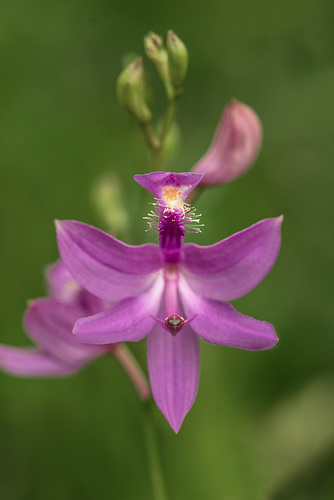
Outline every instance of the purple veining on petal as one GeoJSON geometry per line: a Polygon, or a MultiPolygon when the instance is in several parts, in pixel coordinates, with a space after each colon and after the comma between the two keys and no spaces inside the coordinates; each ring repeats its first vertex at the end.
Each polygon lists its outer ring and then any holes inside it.
{"type": "Polygon", "coordinates": [[[210,299],[207,299],[196,294],[190,289],[184,277],[180,277],[180,283],[179,288],[183,306],[187,316],[197,313],[197,316],[192,323],[192,328],[202,339],[211,344],[228,346],[248,350],[263,350],[271,348],[279,341],[271,324],[267,322],[258,320],[242,314],[238,312],[228,303],[210,299]]]}
{"type": "Polygon", "coordinates": [[[91,226],[75,221],[57,221],[57,232],[59,249],[63,262],[76,280],[85,288],[95,295],[109,301],[116,301],[142,293],[152,284],[161,265],[158,248],[152,244],[137,246],[126,245],[106,233],[91,226]]]}
{"type": "Polygon", "coordinates": [[[152,391],[155,402],[168,421],[171,426],[177,434],[185,417],[194,402],[197,392],[199,376],[199,359],[200,359],[198,338],[189,326],[183,329],[179,335],[172,336],[157,323],[148,335],[147,344],[148,367],[152,391]]]}
{"type": "Polygon", "coordinates": [[[184,253],[185,257],[182,267],[185,277],[195,292],[206,297],[221,300],[231,300],[241,297],[250,291],[262,281],[273,266],[279,254],[281,239],[281,225],[283,220],[283,216],[275,218],[265,219],[213,245],[207,246],[201,246],[190,243],[184,246],[184,253]]]}
{"type": "Polygon", "coordinates": [[[154,321],[152,317],[156,315],[159,308],[163,291],[163,278],[159,276],[148,291],[135,297],[125,299],[116,303],[113,307],[99,314],[78,320],[75,325],[73,333],[78,340],[85,343],[101,345],[124,341],[136,341],[140,340],[146,336],[152,328],[154,321]]]}

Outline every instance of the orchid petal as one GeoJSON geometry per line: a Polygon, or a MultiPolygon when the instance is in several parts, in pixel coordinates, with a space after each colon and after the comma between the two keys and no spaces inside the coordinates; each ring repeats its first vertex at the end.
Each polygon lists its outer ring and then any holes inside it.
{"type": "Polygon", "coordinates": [[[248,106],[240,102],[233,100],[230,104],[226,106],[216,132],[214,139],[208,151],[192,169],[195,172],[205,172],[205,176],[201,183],[202,185],[225,184],[234,180],[239,177],[250,168],[256,158],[262,143],[262,125],[256,113],[248,106]]]}
{"type": "Polygon", "coordinates": [[[79,315],[84,316],[95,314],[107,308],[108,304],[97,296],[92,294],[83,288],[71,275],[63,263],[60,260],[46,268],[46,278],[48,293],[50,297],[62,302],[66,302],[81,308],[85,311],[79,315]]]}
{"type": "Polygon", "coordinates": [[[59,250],[64,263],[72,275],[82,286],[95,295],[109,301],[115,301],[136,295],[147,289],[154,280],[156,273],[161,267],[158,246],[151,244],[136,246],[126,245],[104,232],[91,226],[75,221],[57,221],[57,234],[59,250]]]}
{"type": "Polygon", "coordinates": [[[264,321],[260,321],[237,312],[231,305],[227,303],[201,297],[193,292],[187,284],[184,278],[180,276],[179,289],[181,298],[185,312],[187,316],[197,315],[192,322],[191,327],[202,339],[211,344],[228,346],[248,350],[264,350],[272,347],[279,341],[271,324],[264,321]]]}
{"type": "Polygon", "coordinates": [[[154,172],[146,174],[138,174],[134,176],[135,181],[148,190],[152,192],[156,199],[162,199],[162,189],[167,186],[171,186],[180,188],[182,192],[182,196],[185,197],[201,182],[204,174],[194,173],[190,172],[182,173],[158,172],[154,172]]]}
{"type": "Polygon", "coordinates": [[[58,360],[48,353],[31,348],[17,348],[0,344],[0,365],[1,369],[13,375],[28,377],[66,376],[71,374],[78,370],[79,365],[73,365],[64,363],[58,360]]]}
{"type": "Polygon", "coordinates": [[[201,246],[191,243],[184,246],[185,259],[182,265],[185,277],[195,292],[209,298],[221,300],[231,300],[241,297],[253,289],[263,280],[275,263],[280,249],[280,236],[283,216],[275,218],[265,219],[213,245],[207,246],[201,246]]]}
{"type": "Polygon", "coordinates": [[[76,322],[73,332],[78,340],[81,342],[93,344],[107,344],[124,341],[136,341],[140,340],[146,336],[152,328],[154,321],[153,316],[157,315],[163,291],[163,280],[160,275],[148,291],[135,297],[128,298],[118,302],[108,310],[96,315],[81,319],[76,322]]]}
{"type": "Polygon", "coordinates": [[[47,285],[48,293],[48,297],[65,302],[70,302],[76,295],[81,288],[81,287],[73,278],[65,266],[62,261],[58,260],[58,261],[50,265],[46,269],[45,276],[47,285]]]}
{"type": "Polygon", "coordinates": [[[31,302],[25,314],[24,323],[25,327],[31,338],[47,352],[64,363],[75,364],[87,361],[103,353],[102,349],[95,346],[88,346],[80,344],[72,334],[72,330],[77,319],[83,315],[82,309],[76,307],[70,304],[64,303],[51,299],[39,299],[31,302]]]}
{"type": "Polygon", "coordinates": [[[198,339],[196,335],[189,326],[185,328],[175,336],[173,336],[159,325],[155,324],[153,330],[149,333],[147,341],[148,368],[151,386],[154,399],[157,405],[166,418],[173,429],[177,434],[186,415],[192,406],[196,396],[199,378],[199,368],[200,360],[198,339]]]}

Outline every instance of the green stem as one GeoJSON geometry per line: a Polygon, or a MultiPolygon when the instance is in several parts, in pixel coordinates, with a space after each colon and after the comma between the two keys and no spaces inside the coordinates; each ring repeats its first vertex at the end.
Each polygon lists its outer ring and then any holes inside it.
{"type": "Polygon", "coordinates": [[[148,145],[152,152],[153,170],[158,171],[161,167],[161,157],[162,145],[161,140],[157,137],[152,128],[151,124],[145,123],[142,128],[144,137],[148,145]]]}
{"type": "Polygon", "coordinates": [[[144,407],[145,415],[145,433],[148,457],[148,462],[150,473],[153,492],[154,500],[168,500],[168,498],[164,481],[158,448],[154,419],[153,408],[154,410],[153,400],[145,401],[144,407]]]}
{"type": "Polygon", "coordinates": [[[175,117],[177,106],[178,100],[177,98],[173,98],[168,101],[166,112],[163,123],[159,141],[153,149],[153,156],[154,170],[157,171],[162,170],[162,154],[166,138],[175,117]]]}
{"type": "Polygon", "coordinates": [[[154,498],[154,500],[168,500],[165,486],[162,471],[154,421],[154,406],[148,382],[138,362],[131,352],[124,343],[118,343],[111,353],[117,360],[124,370],[133,384],[143,405],[145,420],[145,436],[148,458],[148,463],[154,498]]]}
{"type": "Polygon", "coordinates": [[[161,171],[162,169],[162,149],[160,146],[159,148],[153,151],[153,156],[154,170],[157,171],[161,171]]]}
{"type": "Polygon", "coordinates": [[[173,96],[173,97],[169,99],[161,131],[160,138],[154,132],[150,123],[146,123],[142,125],[142,129],[144,137],[146,141],[152,152],[153,165],[153,169],[156,171],[162,170],[162,154],[165,141],[171,126],[175,117],[176,112],[178,103],[178,97],[173,96]]]}
{"type": "Polygon", "coordinates": [[[170,99],[169,99],[163,124],[161,133],[160,137],[161,147],[162,147],[175,117],[176,112],[178,103],[178,98],[174,97],[170,99]]]}
{"type": "Polygon", "coordinates": [[[144,123],[142,126],[144,137],[146,141],[150,148],[154,149],[152,150],[159,149],[161,145],[161,141],[160,140],[156,135],[152,128],[151,124],[149,123],[144,123]]]}

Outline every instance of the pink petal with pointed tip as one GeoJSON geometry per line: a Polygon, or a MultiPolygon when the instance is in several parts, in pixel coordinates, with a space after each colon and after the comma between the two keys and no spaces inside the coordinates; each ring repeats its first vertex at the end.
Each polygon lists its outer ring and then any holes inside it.
{"type": "Polygon", "coordinates": [[[139,294],[148,288],[154,280],[157,272],[161,267],[159,251],[157,245],[149,244],[134,246],[127,245],[100,230],[88,225],[75,221],[56,221],[59,252],[65,265],[74,278],[85,288],[93,294],[107,301],[116,301],[139,294]]]}
{"type": "Polygon", "coordinates": [[[275,218],[265,219],[213,245],[207,246],[201,246],[191,243],[184,246],[185,259],[182,265],[184,275],[192,289],[198,294],[209,298],[221,300],[231,300],[241,297],[250,291],[262,281],[272,268],[279,254],[281,239],[281,225],[283,220],[283,216],[275,218]]]}
{"type": "Polygon", "coordinates": [[[124,341],[136,341],[140,340],[146,336],[152,328],[154,321],[152,316],[156,316],[159,308],[163,291],[163,280],[160,275],[148,291],[137,296],[125,299],[114,304],[114,306],[106,311],[96,315],[81,319],[75,323],[74,333],[79,342],[101,345],[124,341]]]}
{"type": "Polygon", "coordinates": [[[260,321],[237,312],[231,305],[225,302],[203,298],[196,294],[191,290],[184,277],[180,277],[179,286],[180,294],[183,306],[187,317],[197,313],[197,317],[192,322],[191,327],[202,339],[211,344],[228,346],[252,351],[255,350],[264,350],[272,347],[279,341],[271,324],[264,321],[260,321]]]}
{"type": "Polygon", "coordinates": [[[0,368],[10,374],[25,377],[39,377],[62,376],[67,376],[72,374],[80,368],[80,366],[76,364],[67,364],[60,361],[49,354],[32,348],[17,348],[0,344],[0,368]]]}
{"type": "Polygon", "coordinates": [[[190,327],[186,327],[175,336],[173,336],[159,325],[155,324],[154,329],[148,334],[147,345],[148,367],[152,391],[155,402],[168,421],[171,426],[176,433],[178,432],[184,419],[194,402],[197,392],[199,377],[199,371],[200,359],[198,339],[195,333],[190,327]]]}

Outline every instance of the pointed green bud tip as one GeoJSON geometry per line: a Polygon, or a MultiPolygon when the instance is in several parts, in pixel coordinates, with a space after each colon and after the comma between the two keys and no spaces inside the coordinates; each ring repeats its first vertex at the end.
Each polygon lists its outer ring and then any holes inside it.
{"type": "Polygon", "coordinates": [[[182,90],[187,72],[188,66],[188,51],[185,45],[182,41],[173,31],[169,30],[167,36],[167,40],[166,44],[168,55],[168,62],[171,82],[173,86],[176,91],[182,90]]]}
{"type": "Polygon", "coordinates": [[[145,52],[147,56],[151,61],[154,65],[162,81],[168,96],[173,94],[173,90],[171,86],[169,74],[168,60],[168,56],[167,51],[163,44],[163,41],[161,37],[155,33],[151,31],[144,38],[144,44],[145,52]]]}
{"type": "Polygon", "coordinates": [[[145,98],[145,83],[143,63],[141,57],[139,57],[126,66],[119,76],[116,85],[116,91],[118,99],[121,105],[141,123],[148,123],[151,119],[151,112],[146,103],[145,98]]]}
{"type": "Polygon", "coordinates": [[[161,53],[162,48],[163,50],[163,42],[161,37],[155,33],[151,31],[144,37],[144,44],[145,52],[148,58],[155,64],[160,61],[161,53]]]}

